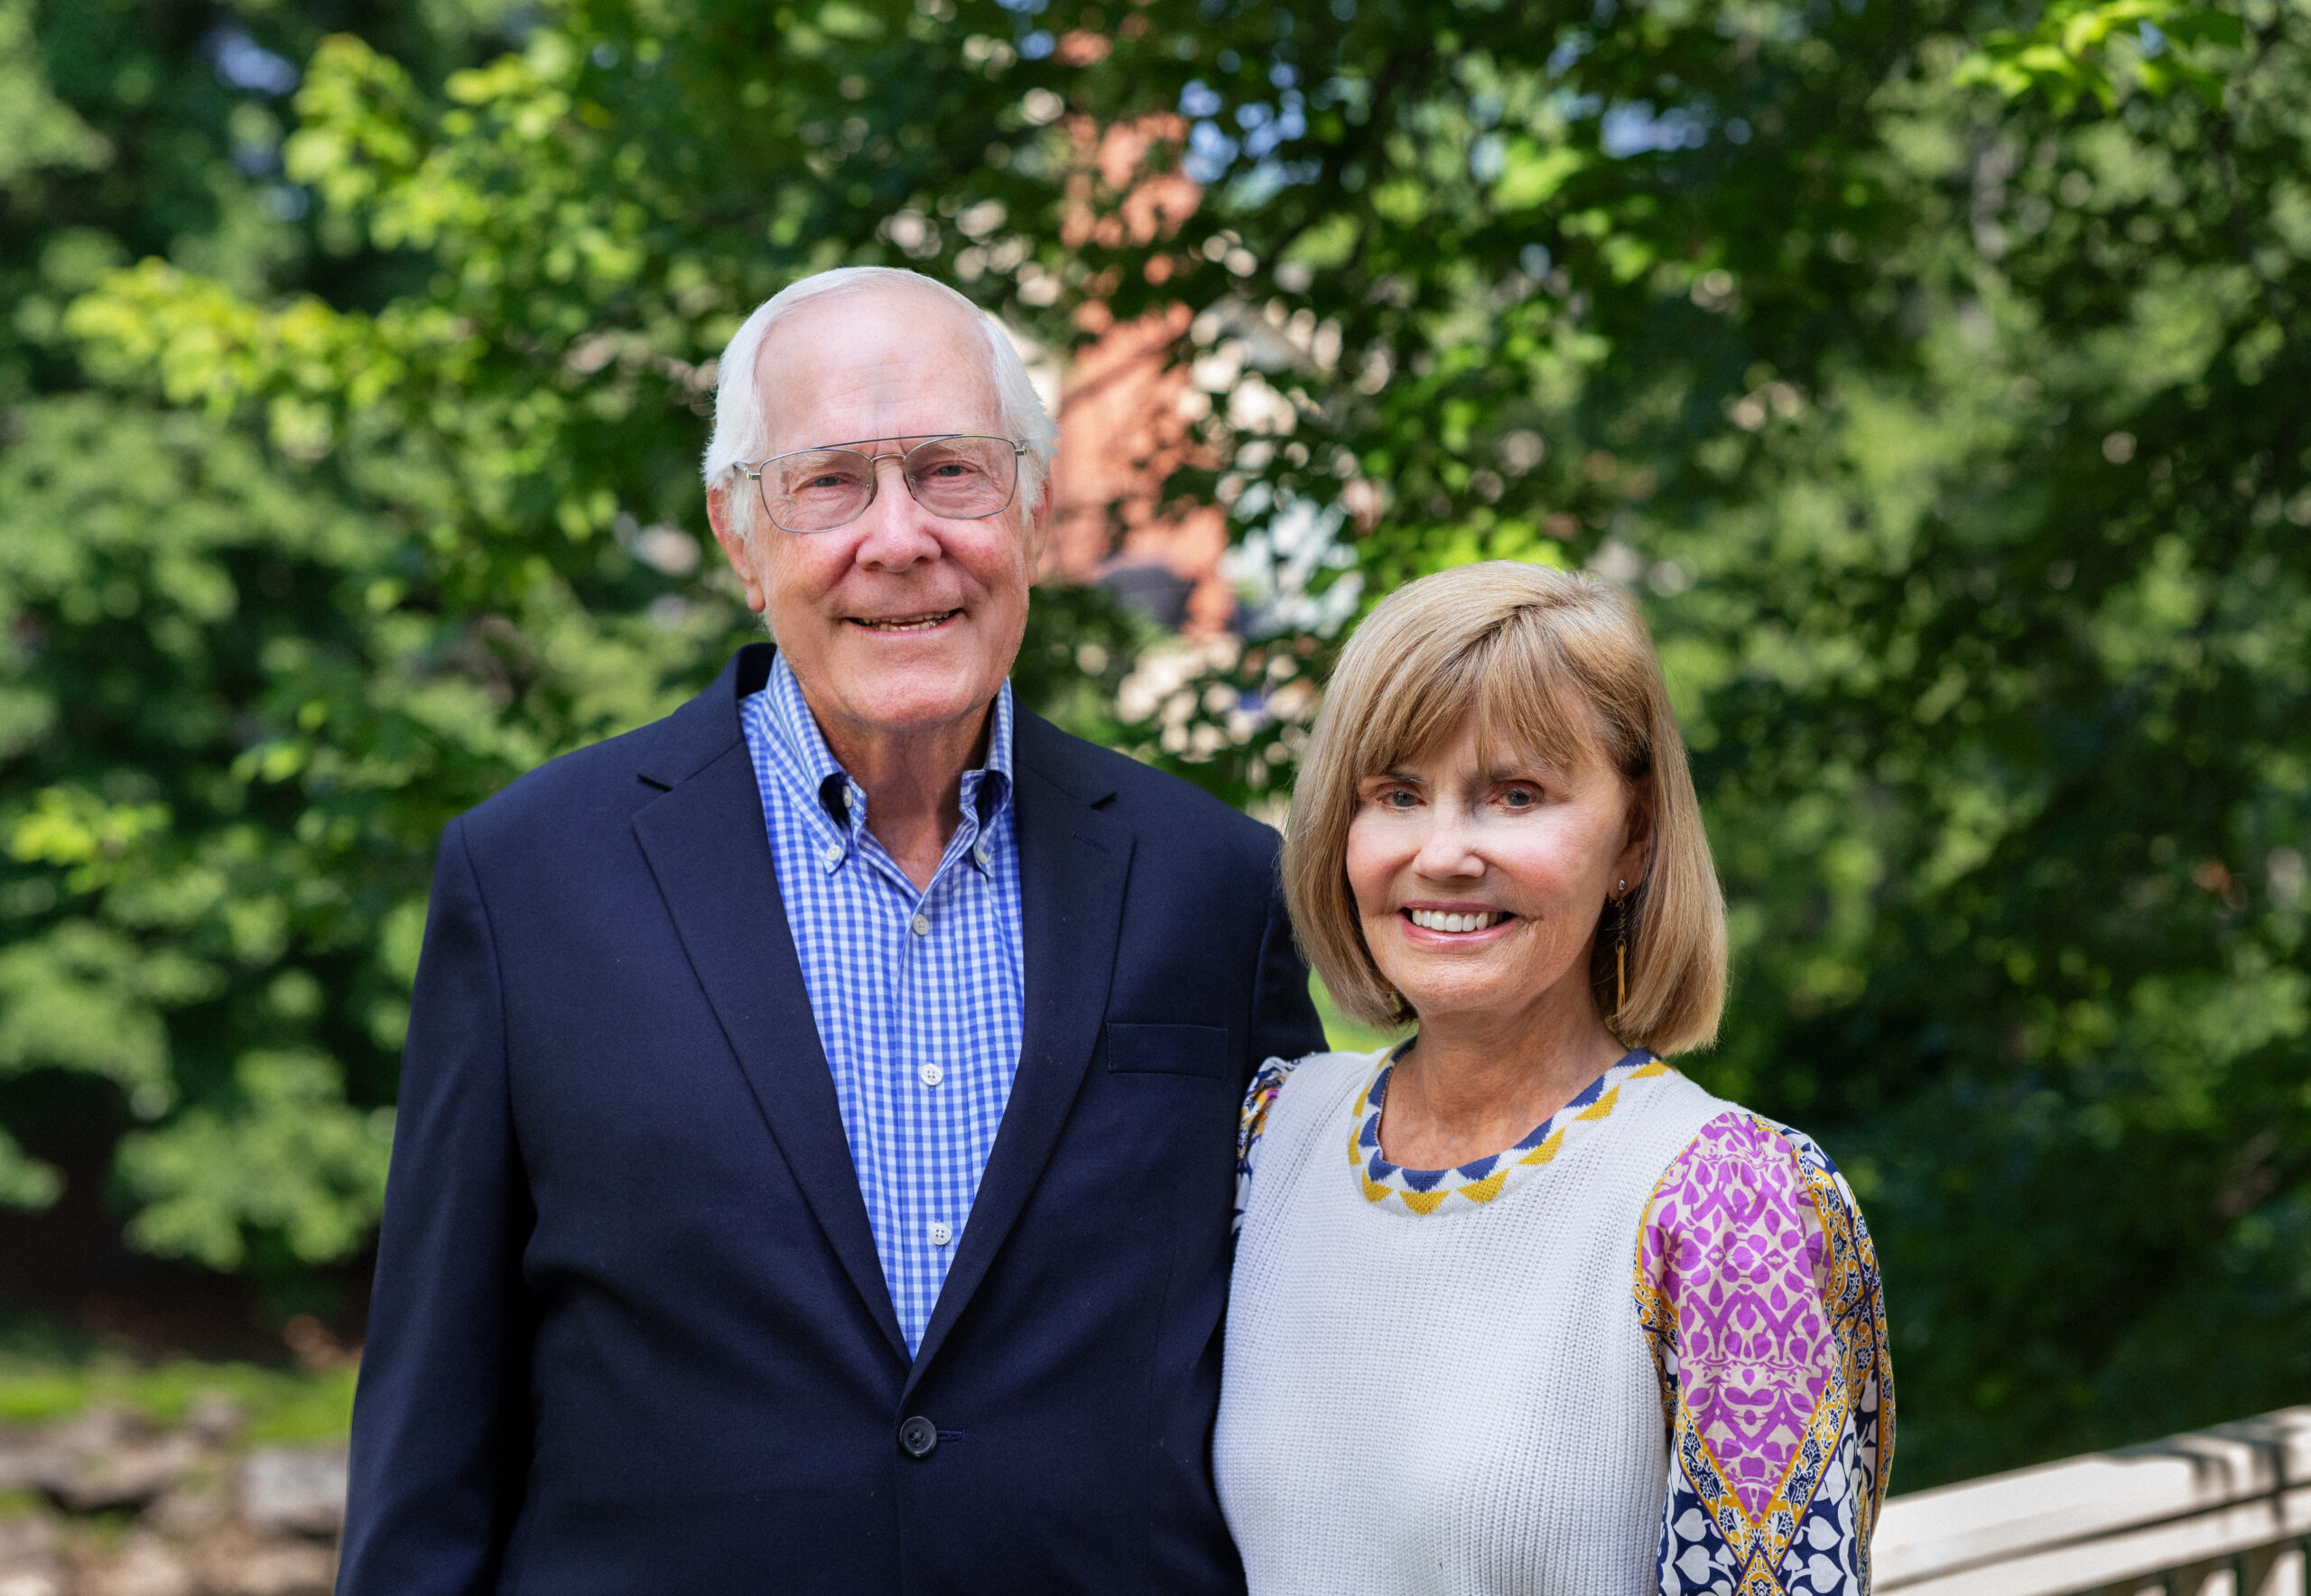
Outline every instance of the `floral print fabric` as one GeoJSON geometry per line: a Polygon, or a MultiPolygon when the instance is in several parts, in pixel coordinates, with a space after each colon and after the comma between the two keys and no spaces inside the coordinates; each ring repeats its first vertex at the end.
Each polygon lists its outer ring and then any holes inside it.
{"type": "Polygon", "coordinates": [[[1640,1229],[1635,1285],[1640,1319],[1654,1350],[1671,1443],[1659,1565],[1661,1596],[1865,1596],[1870,1587],[1868,1544],[1884,1493],[1892,1443],[1892,1386],[1875,1254],[1849,1186],[1820,1147],[1799,1133],[1737,1109],[1709,1124],[1661,1178],[1640,1229]]]}

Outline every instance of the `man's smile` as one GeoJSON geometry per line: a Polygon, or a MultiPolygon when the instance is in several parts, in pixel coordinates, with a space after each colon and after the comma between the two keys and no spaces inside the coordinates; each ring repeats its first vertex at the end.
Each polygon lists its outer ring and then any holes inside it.
{"type": "Polygon", "coordinates": [[[887,634],[904,634],[927,632],[962,614],[961,608],[950,608],[909,616],[881,617],[847,617],[849,625],[871,631],[887,634]]]}

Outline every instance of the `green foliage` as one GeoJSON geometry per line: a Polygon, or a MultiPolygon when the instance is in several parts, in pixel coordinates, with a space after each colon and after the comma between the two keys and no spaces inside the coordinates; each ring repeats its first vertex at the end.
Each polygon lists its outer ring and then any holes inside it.
{"type": "Polygon", "coordinates": [[[2311,1370],[2297,1327],[2311,1299],[2311,1157],[2303,861],[2311,652],[2311,466],[2299,295],[2311,283],[2296,206],[2305,40],[2272,24],[2220,97],[2136,97],[2119,117],[2080,122],[2024,106],[1977,123],[1964,164],[1916,135],[1926,117],[1952,118],[1926,88],[1891,106],[1883,178],[1911,217],[1907,311],[1923,324],[1902,368],[1840,361],[1783,416],[1760,421],[1752,505],[1645,534],[1648,556],[1680,561],[1694,586],[1662,613],[1697,705],[1698,763],[1743,924],[1742,980],[1719,1080],[1819,1129],[1857,1164],[1904,1313],[1905,1400],[1930,1404],[1917,1461],[1935,1477],[2158,1433],[2292,1400],[2311,1370]]]}
{"type": "MultiPolygon", "coordinates": [[[[14,229],[1,270],[26,292],[0,352],[0,394],[12,395],[0,467],[0,1079],[67,1070],[115,1083],[124,1137],[116,1170],[134,1244],[216,1266],[289,1272],[358,1254],[375,1224],[432,843],[444,820],[551,753],[662,713],[697,681],[739,620],[725,600],[665,576],[700,564],[697,543],[627,515],[571,520],[559,568],[506,533],[534,504],[490,522],[494,541],[458,519],[476,498],[506,509],[548,409],[520,392],[464,394],[475,336],[444,311],[396,304],[410,263],[293,219],[303,192],[276,181],[286,128],[269,94],[229,95],[207,50],[150,55],[114,14],[71,12],[42,22],[38,50],[12,44],[8,70],[50,74],[43,127],[81,127],[84,137],[23,140],[5,167],[11,208],[41,225],[14,229]],[[408,430],[392,402],[413,367],[429,359],[446,433],[408,430]]],[[[57,1173],[0,1133],[0,1201],[37,1207],[56,1197],[57,1173]]],[[[152,32],[256,47],[230,12],[155,5],[152,32]]],[[[461,51],[456,30],[434,30],[402,55],[441,73],[461,51]]],[[[270,42],[303,58],[320,41],[289,17],[270,42]]]]}
{"type": "Polygon", "coordinates": [[[2129,79],[2153,94],[2185,86],[2213,105],[2219,105],[2223,81],[2218,72],[2179,59],[2174,49],[2209,42],[2236,50],[2244,36],[2239,17],[2213,8],[2186,6],[2172,0],[2060,0],[2046,8],[2032,30],[1996,30],[1984,36],[1982,48],[1961,61],[1954,74],[1955,83],[1989,83],[2010,97],[2044,93],[2057,112],[2066,112],[2089,95],[2106,111],[2114,109],[2129,79]]]}
{"type": "Polygon", "coordinates": [[[237,1061],[233,1078],[237,1113],[195,1107],[164,1131],[137,1134],[122,1144],[118,1165],[131,1189],[148,1200],[128,1229],[131,1241],[158,1254],[192,1257],[218,1269],[236,1269],[246,1257],[243,1227],[279,1230],[293,1257],[306,1263],[331,1262],[357,1251],[377,1220],[390,1146],[392,1110],[380,1108],[365,1114],[346,1103],[343,1073],[333,1059],[310,1050],[247,1053],[237,1061]]]}
{"type": "MultiPolygon", "coordinates": [[[[1373,49],[1338,130],[1314,133],[1315,181],[1267,192],[1242,156],[1206,211],[1241,311],[1205,316],[1189,340],[1212,375],[1222,468],[1189,483],[1230,500],[1248,549],[1276,536],[1294,499],[1388,505],[1352,548],[1365,600],[1413,574],[1480,556],[1582,560],[1647,590],[1734,905],[1739,974],[1723,1048],[1691,1066],[1713,1086],[1812,1128],[1852,1165],[1886,1257],[1903,1378],[1904,1478],[1916,1485],[2296,1401],[2311,1374],[2311,1110],[2303,934],[2311,636],[2311,369],[2302,340],[2311,258],[2301,182],[2311,41],[2297,13],[2253,5],[2211,20],[2171,14],[2170,51],[2090,95],[1982,92],[1962,68],[1993,32],[1980,15],[1808,14],[1749,34],[1727,13],[1561,28],[1545,48],[1590,38],[1573,67],[1465,11],[1435,56],[1373,49]],[[1706,135],[1660,150],[1662,78],[1706,135]],[[1248,368],[1291,406],[1281,422],[1242,403],[1248,368]],[[1615,96],[1654,113],[1606,138],[1615,96]]],[[[1282,775],[1258,739],[1208,738],[1274,645],[1173,688],[1166,748],[1241,798],[1282,775]]],[[[1361,22],[1348,28],[1326,70],[1354,62],[1361,22]]]]}
{"type": "Polygon", "coordinates": [[[0,184],[8,184],[28,173],[52,167],[85,169],[101,164],[108,153],[106,143],[51,92],[32,25],[31,0],[10,0],[0,7],[0,184]]]}
{"type": "Polygon", "coordinates": [[[1341,1014],[1320,979],[1312,973],[1310,979],[1310,991],[1325,1030],[1328,1045],[1338,1051],[1369,1052],[1399,1039],[1402,1033],[1393,1034],[1376,1030],[1341,1014]]]}
{"type": "MultiPolygon", "coordinates": [[[[799,274],[841,262],[914,263],[958,283],[1047,347],[1180,302],[1197,454],[1166,493],[1228,506],[1258,624],[1247,645],[1177,649],[1086,593],[1040,599],[1018,685],[1067,721],[1275,813],[1341,622],[1404,579],[1479,557],[1595,565],[1645,594],[1676,691],[1733,905],[1740,968],[1725,1045],[1698,1074],[1818,1134],[1852,1168],[1882,1244],[1902,1373],[1903,1478],[1910,1485],[2279,1405],[2311,1379],[2311,1109],[2303,952],[2310,619],[2309,23],[2275,4],[1562,5],[1348,0],[1322,5],[844,0],[766,8],[710,0],[329,14],[153,0],[116,10],[28,9],[0,5],[0,274],[16,308],[0,339],[0,1135],[12,1078],[64,1070],[112,1083],[123,1135],[115,1181],[138,1244],[221,1267],[290,1272],[358,1252],[374,1217],[432,844],[443,821],[543,758],[663,712],[748,630],[703,538],[695,472],[719,348],[748,307],[799,274]],[[275,51],[300,84],[234,88],[206,53],[151,42],[232,38],[275,51]],[[1202,186],[1192,208],[1154,181],[1183,165],[1202,186]]],[[[55,1172],[0,1139],[0,1202],[51,1200],[55,1172]]]]}
{"type": "Polygon", "coordinates": [[[75,1356],[57,1348],[0,1350],[0,1424],[28,1426],[67,1419],[97,1406],[127,1409],[159,1427],[181,1424],[198,1401],[221,1398],[234,1403],[245,1421],[237,1438],[248,1444],[322,1442],[342,1438],[349,1425],[357,1370],[348,1363],[315,1372],[289,1372],[240,1364],[178,1359],[142,1365],[114,1356],[75,1356]]]}
{"type": "Polygon", "coordinates": [[[1096,587],[1050,584],[1038,590],[1030,606],[1026,632],[1012,675],[1015,693],[1069,731],[1097,742],[1114,744],[1122,733],[1115,717],[1115,699],[1124,677],[1156,630],[1096,587]]]}

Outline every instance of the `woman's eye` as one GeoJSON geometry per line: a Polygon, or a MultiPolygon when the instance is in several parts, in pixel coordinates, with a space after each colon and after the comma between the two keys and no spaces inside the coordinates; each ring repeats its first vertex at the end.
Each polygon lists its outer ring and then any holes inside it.
{"type": "Polygon", "coordinates": [[[1505,790],[1499,799],[1504,807],[1513,810],[1524,810],[1534,806],[1538,801],[1538,794],[1529,788],[1515,787],[1505,790]]]}
{"type": "Polygon", "coordinates": [[[1416,798],[1413,793],[1404,788],[1388,788],[1374,795],[1373,802],[1380,807],[1395,809],[1407,809],[1415,805],[1416,798]]]}

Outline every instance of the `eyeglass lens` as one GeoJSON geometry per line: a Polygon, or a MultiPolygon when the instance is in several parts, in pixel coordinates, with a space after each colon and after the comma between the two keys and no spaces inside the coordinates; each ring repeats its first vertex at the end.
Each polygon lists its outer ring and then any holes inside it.
{"type": "MultiPolygon", "coordinates": [[[[1007,439],[962,436],[928,440],[901,457],[902,476],[912,496],[933,514],[951,519],[977,519],[993,515],[1009,506],[1016,487],[1017,450],[1007,439]]],[[[877,488],[876,463],[868,455],[850,450],[824,448],[774,457],[760,467],[759,484],[766,508],[775,524],[793,532],[827,531],[846,524],[866,511],[877,488]]]]}

